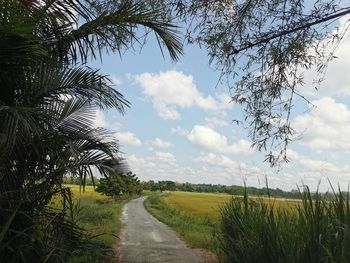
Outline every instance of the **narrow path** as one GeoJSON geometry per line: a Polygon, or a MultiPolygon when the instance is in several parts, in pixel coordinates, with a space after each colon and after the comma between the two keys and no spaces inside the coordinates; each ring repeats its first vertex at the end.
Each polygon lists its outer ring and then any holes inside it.
{"type": "Polygon", "coordinates": [[[142,198],[135,199],[126,204],[123,211],[123,222],[126,226],[121,237],[121,245],[119,251],[119,258],[122,263],[160,262],[169,263],[196,263],[201,261],[199,259],[191,249],[187,248],[183,241],[182,241],[165,225],[157,220],[146,211],[143,204],[145,197],[140,197],[142,198]]]}

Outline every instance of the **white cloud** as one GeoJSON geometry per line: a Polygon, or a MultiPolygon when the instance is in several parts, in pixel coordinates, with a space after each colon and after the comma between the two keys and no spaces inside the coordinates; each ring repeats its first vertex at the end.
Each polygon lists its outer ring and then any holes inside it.
{"type": "Polygon", "coordinates": [[[314,160],[306,158],[302,159],[300,159],[299,162],[309,170],[307,171],[318,172],[328,172],[337,170],[336,166],[333,164],[329,162],[320,160],[314,160]]]}
{"type": "Polygon", "coordinates": [[[204,126],[196,125],[192,130],[187,136],[188,140],[193,144],[201,148],[211,151],[223,153],[242,154],[249,154],[254,153],[248,141],[241,139],[235,144],[229,144],[226,136],[222,135],[210,128],[204,126]]]}
{"type": "Polygon", "coordinates": [[[313,150],[321,152],[327,150],[332,150],[336,151],[343,150],[350,150],[350,142],[349,138],[350,130],[350,112],[346,105],[337,102],[332,98],[327,97],[311,102],[317,107],[310,110],[310,112],[303,115],[297,116],[294,120],[293,126],[298,133],[302,133],[302,138],[301,143],[313,150]]]}
{"type": "Polygon", "coordinates": [[[154,147],[161,148],[169,148],[173,146],[173,144],[169,142],[163,140],[157,137],[153,140],[149,142],[150,145],[154,147]]]}
{"type": "Polygon", "coordinates": [[[113,85],[121,85],[122,83],[122,81],[115,75],[111,75],[110,78],[112,82],[113,85]]]}
{"type": "Polygon", "coordinates": [[[175,157],[172,153],[168,152],[159,152],[159,151],[155,153],[155,157],[154,158],[155,160],[159,160],[159,161],[167,163],[171,163],[173,164],[177,162],[175,157]]]}
{"type": "Polygon", "coordinates": [[[99,110],[96,110],[94,122],[94,127],[96,127],[107,128],[108,126],[105,116],[103,112],[104,111],[99,110]]]}
{"type": "MultiPolygon", "coordinates": [[[[348,59],[350,52],[350,38],[348,33],[348,37],[344,38],[339,46],[336,50],[334,54],[337,58],[331,61],[328,66],[326,74],[322,78],[324,79],[316,91],[315,87],[316,85],[311,82],[318,77],[315,69],[309,70],[305,72],[305,80],[306,84],[304,84],[301,90],[304,95],[315,97],[342,95],[349,96],[350,94],[350,74],[348,73],[350,66],[350,60],[348,59]]],[[[338,33],[346,29],[350,22],[350,16],[344,16],[339,20],[340,22],[339,29],[338,33]]],[[[331,53],[334,51],[328,48],[327,52],[331,53]]]]}
{"type": "Polygon", "coordinates": [[[305,171],[310,172],[316,172],[325,173],[338,172],[339,170],[334,164],[324,160],[316,160],[304,155],[301,155],[297,152],[293,150],[289,149],[288,149],[286,153],[287,153],[287,157],[293,164],[298,163],[303,167],[305,171]]]}
{"type": "Polygon", "coordinates": [[[196,161],[211,165],[224,167],[225,168],[235,169],[237,167],[237,163],[228,157],[224,155],[221,154],[219,155],[213,153],[209,153],[207,154],[203,154],[195,159],[196,161]]]}
{"type": "Polygon", "coordinates": [[[191,75],[187,75],[182,72],[172,70],[172,71],[161,72],[158,74],[144,73],[135,77],[136,82],[140,84],[145,95],[152,98],[153,105],[161,118],[176,120],[180,119],[180,115],[177,108],[187,108],[196,106],[208,112],[220,115],[225,115],[225,111],[233,107],[233,103],[229,103],[231,98],[228,95],[220,94],[213,97],[211,95],[205,96],[199,91],[191,75]]]}
{"type": "Polygon", "coordinates": [[[161,118],[168,120],[177,120],[181,119],[180,113],[177,111],[175,106],[164,104],[166,103],[157,100],[153,102],[155,108],[161,118]]]}
{"type": "Polygon", "coordinates": [[[140,168],[141,172],[142,170],[143,169],[154,169],[156,166],[156,164],[150,161],[143,158],[137,157],[137,156],[133,154],[134,155],[130,155],[126,158],[129,165],[130,165],[132,169],[135,168],[140,168]]]}
{"type": "Polygon", "coordinates": [[[137,146],[141,146],[142,144],[141,140],[140,139],[136,137],[136,135],[130,132],[117,132],[115,135],[116,138],[122,143],[128,145],[137,146]]]}
{"type": "Polygon", "coordinates": [[[109,116],[108,121],[105,114],[102,110],[97,109],[95,115],[95,117],[93,123],[93,127],[96,128],[103,128],[107,129],[112,132],[115,132],[120,130],[122,126],[123,125],[119,123],[117,118],[110,117],[109,116]]]}
{"type": "MultiPolygon", "coordinates": [[[[342,188],[346,190],[350,176],[349,167],[345,166],[337,170],[325,171],[321,169],[312,169],[301,171],[291,171],[275,173],[269,169],[266,171],[262,168],[252,164],[242,163],[232,159],[226,155],[214,153],[202,153],[192,161],[190,167],[178,162],[173,154],[169,152],[153,152],[153,155],[147,155],[147,157],[141,157],[134,155],[127,156],[127,160],[130,167],[137,175],[142,180],[170,180],[180,182],[207,183],[233,185],[243,185],[244,180],[248,186],[265,187],[265,179],[267,178],[269,186],[273,188],[291,189],[295,189],[297,185],[307,184],[313,192],[316,189],[321,178],[322,180],[320,191],[325,191],[329,189],[328,178],[335,187],[339,183],[342,188]]],[[[310,159],[306,159],[304,164],[311,167],[316,167],[318,161],[312,163],[310,159]]],[[[305,157],[295,152],[293,154],[302,161],[305,157]]]]}
{"type": "Polygon", "coordinates": [[[171,133],[180,135],[181,136],[186,136],[188,135],[188,131],[187,130],[183,128],[178,126],[179,127],[171,128],[171,133]]]}
{"type": "Polygon", "coordinates": [[[209,127],[213,128],[223,126],[228,126],[229,124],[227,120],[226,122],[226,120],[214,117],[206,117],[205,120],[207,123],[209,127]]]}
{"type": "Polygon", "coordinates": [[[165,180],[182,181],[180,182],[189,181],[193,181],[193,178],[197,178],[198,182],[200,182],[201,177],[197,177],[197,171],[190,168],[179,165],[175,157],[172,153],[168,152],[154,152],[153,155],[149,155],[146,157],[139,157],[135,155],[131,155],[126,158],[133,172],[135,172],[141,180],[165,180]]]}

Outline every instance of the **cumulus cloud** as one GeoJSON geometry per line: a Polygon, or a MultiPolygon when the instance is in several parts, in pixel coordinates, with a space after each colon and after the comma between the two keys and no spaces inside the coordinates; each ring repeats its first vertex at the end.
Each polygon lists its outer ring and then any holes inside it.
{"type": "Polygon", "coordinates": [[[229,125],[228,121],[225,120],[220,118],[214,117],[206,117],[205,120],[207,123],[209,127],[213,128],[223,126],[227,126],[229,125]]]}
{"type": "Polygon", "coordinates": [[[161,118],[166,119],[177,120],[181,118],[180,114],[178,111],[179,108],[187,108],[196,106],[208,112],[221,115],[224,115],[226,110],[232,108],[233,106],[228,95],[220,94],[214,97],[210,95],[206,96],[199,91],[191,75],[187,75],[182,72],[171,70],[173,71],[160,72],[159,74],[145,73],[135,76],[136,83],[139,83],[142,88],[145,95],[151,98],[154,107],[161,118]]]}
{"type": "Polygon", "coordinates": [[[234,169],[237,167],[237,163],[228,157],[224,155],[220,154],[218,155],[213,153],[209,153],[207,154],[203,154],[196,158],[195,160],[199,162],[211,165],[220,166],[226,168],[234,169]]]}
{"type": "Polygon", "coordinates": [[[225,153],[236,154],[243,154],[248,155],[254,152],[249,141],[243,139],[237,140],[239,141],[233,144],[230,144],[226,136],[219,133],[209,127],[199,125],[195,125],[190,132],[180,127],[172,128],[171,132],[185,137],[194,145],[205,150],[213,152],[225,153]]]}
{"type": "Polygon", "coordinates": [[[170,120],[177,120],[181,119],[180,113],[176,110],[176,107],[172,105],[168,105],[162,101],[156,100],[157,101],[153,101],[153,105],[156,110],[161,118],[163,119],[170,120]]]}
{"type": "Polygon", "coordinates": [[[142,144],[141,140],[138,138],[137,138],[135,134],[130,132],[117,132],[115,135],[116,138],[122,143],[128,145],[137,146],[141,146],[142,144]]]}
{"type": "Polygon", "coordinates": [[[172,153],[168,152],[158,152],[160,151],[156,152],[154,157],[152,158],[155,160],[156,160],[167,163],[171,163],[173,164],[177,162],[175,157],[172,153]]]}
{"type": "Polygon", "coordinates": [[[156,164],[151,161],[147,160],[146,159],[141,157],[137,157],[137,156],[133,154],[126,157],[127,161],[131,167],[132,168],[141,168],[141,170],[144,169],[154,169],[156,166],[156,164]]]}
{"type": "Polygon", "coordinates": [[[193,144],[201,148],[211,151],[223,153],[242,154],[252,154],[253,151],[249,142],[245,140],[241,139],[235,144],[230,144],[227,139],[227,137],[223,135],[208,127],[203,126],[199,125],[196,125],[187,136],[187,139],[193,144]]]}
{"type": "Polygon", "coordinates": [[[171,128],[171,133],[180,135],[181,136],[186,136],[188,135],[188,131],[187,130],[183,128],[178,126],[179,127],[171,128]]]}
{"type": "Polygon", "coordinates": [[[108,127],[108,123],[107,122],[104,114],[103,111],[99,110],[96,110],[94,122],[94,127],[98,128],[96,127],[106,128],[108,127]]]}
{"type": "MultiPolygon", "coordinates": [[[[220,153],[202,153],[198,156],[191,159],[191,165],[189,166],[180,161],[177,161],[175,156],[169,152],[153,152],[152,155],[147,155],[147,157],[142,157],[134,155],[127,156],[127,161],[131,168],[141,180],[171,180],[179,182],[205,183],[233,185],[241,185],[245,182],[250,186],[265,187],[265,179],[267,178],[270,187],[275,188],[290,189],[294,188],[298,185],[307,184],[313,192],[316,189],[321,178],[322,180],[320,191],[326,191],[329,187],[328,178],[335,186],[339,183],[345,190],[349,182],[350,174],[349,167],[344,166],[336,171],[330,171],[326,173],[320,169],[297,171],[286,171],[275,173],[271,170],[264,170],[262,167],[251,164],[240,162],[220,153]]],[[[302,160],[306,157],[294,152],[295,155],[302,160]]],[[[306,159],[306,163],[310,161],[310,159],[306,159]]]]}
{"type": "Polygon", "coordinates": [[[333,98],[327,97],[311,102],[317,107],[315,108],[311,108],[311,112],[298,116],[294,119],[293,126],[296,130],[298,132],[302,134],[302,138],[301,143],[313,150],[321,152],[328,150],[338,151],[345,150],[350,150],[350,142],[349,138],[350,130],[350,112],[347,106],[341,103],[337,103],[333,98]]]}
{"type": "Polygon", "coordinates": [[[311,172],[325,172],[323,173],[336,172],[340,170],[333,163],[323,160],[316,160],[306,156],[302,155],[295,151],[288,148],[287,152],[287,156],[291,162],[299,163],[302,167],[304,167],[306,171],[311,172]]]}
{"type": "MultiPolygon", "coordinates": [[[[315,97],[319,97],[341,95],[350,96],[350,74],[348,74],[348,70],[350,67],[350,61],[348,57],[350,53],[350,36],[344,38],[339,46],[336,50],[334,54],[337,58],[331,61],[328,66],[327,71],[324,76],[321,77],[325,80],[318,86],[316,91],[315,86],[317,86],[311,82],[316,78],[318,78],[316,70],[309,70],[305,72],[305,81],[306,83],[302,89],[303,94],[309,96],[315,97]]],[[[340,22],[338,33],[346,29],[347,26],[349,26],[349,20],[350,16],[344,16],[339,20],[340,22]]],[[[334,52],[329,48],[328,52],[334,52]]]]}
{"type": "Polygon", "coordinates": [[[173,144],[169,142],[163,140],[157,137],[153,140],[148,142],[151,146],[158,148],[169,148],[173,146],[173,144]]]}
{"type": "Polygon", "coordinates": [[[110,78],[113,85],[121,85],[122,83],[122,81],[115,75],[111,75],[110,78]]]}
{"type": "Polygon", "coordinates": [[[146,157],[141,157],[134,155],[127,156],[127,160],[133,172],[142,180],[170,180],[182,182],[187,181],[193,181],[197,179],[197,182],[200,182],[203,178],[198,177],[197,171],[193,169],[179,164],[173,154],[169,152],[154,152],[153,155],[149,155],[146,157]]]}

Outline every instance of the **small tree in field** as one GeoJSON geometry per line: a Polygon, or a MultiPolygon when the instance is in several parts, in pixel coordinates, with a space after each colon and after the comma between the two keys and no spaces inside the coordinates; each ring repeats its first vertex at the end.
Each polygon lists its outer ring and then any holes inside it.
{"type": "Polygon", "coordinates": [[[121,173],[109,173],[109,177],[100,179],[99,183],[96,189],[96,191],[105,195],[113,197],[115,200],[125,195],[137,195],[141,194],[142,190],[141,184],[136,175],[131,172],[125,174],[121,173]]]}

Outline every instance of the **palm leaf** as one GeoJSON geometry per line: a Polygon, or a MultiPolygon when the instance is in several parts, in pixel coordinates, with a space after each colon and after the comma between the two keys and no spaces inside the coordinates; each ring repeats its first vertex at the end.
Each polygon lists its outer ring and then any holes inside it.
{"type": "Polygon", "coordinates": [[[55,63],[49,62],[46,63],[40,62],[26,72],[26,79],[31,80],[26,82],[26,86],[22,96],[18,99],[21,101],[32,106],[43,104],[52,104],[52,101],[64,100],[64,96],[68,97],[76,97],[83,98],[85,101],[103,108],[115,108],[121,113],[125,113],[125,108],[130,105],[123,95],[113,88],[110,80],[107,76],[102,74],[97,70],[85,67],[63,68],[55,63]]]}
{"type": "Polygon", "coordinates": [[[140,41],[137,33],[140,26],[153,31],[161,44],[164,44],[173,60],[177,60],[182,53],[182,45],[177,27],[165,20],[161,10],[149,7],[141,1],[136,3],[129,1],[125,1],[116,11],[112,12],[107,9],[97,9],[95,2],[85,1],[85,5],[80,6],[73,4],[68,0],[62,0],[60,1],[55,1],[55,8],[46,8],[47,14],[41,19],[40,24],[43,28],[42,30],[47,33],[43,44],[51,53],[62,59],[75,62],[80,58],[85,63],[89,56],[96,57],[96,51],[100,54],[104,50],[108,50],[120,52],[123,47],[127,48],[140,41]],[[78,21],[78,14],[84,18],[82,23],[79,27],[76,22],[78,21]],[[76,30],[72,26],[72,20],[76,23],[76,30]],[[88,7],[93,11],[87,10],[88,7]],[[92,14],[94,10],[96,14],[92,14]]]}

